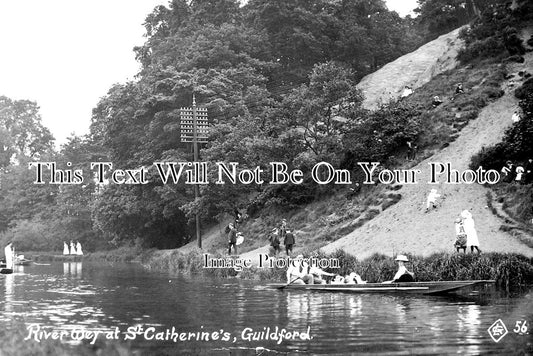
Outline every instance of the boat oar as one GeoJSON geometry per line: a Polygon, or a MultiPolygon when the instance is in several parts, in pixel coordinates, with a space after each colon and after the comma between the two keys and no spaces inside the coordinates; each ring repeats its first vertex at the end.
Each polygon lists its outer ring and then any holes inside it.
{"type": "Polygon", "coordinates": [[[295,282],[297,280],[302,278],[300,277],[298,277],[296,278],[289,283],[285,285],[278,288],[279,290],[280,288],[280,290],[285,288],[295,282]]]}

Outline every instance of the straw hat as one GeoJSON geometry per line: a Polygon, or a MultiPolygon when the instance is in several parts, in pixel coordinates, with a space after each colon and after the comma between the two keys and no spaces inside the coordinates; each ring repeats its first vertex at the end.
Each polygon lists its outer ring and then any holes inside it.
{"type": "Polygon", "coordinates": [[[408,258],[404,255],[400,255],[402,254],[398,255],[397,256],[395,260],[396,261],[398,261],[409,262],[408,258]]]}

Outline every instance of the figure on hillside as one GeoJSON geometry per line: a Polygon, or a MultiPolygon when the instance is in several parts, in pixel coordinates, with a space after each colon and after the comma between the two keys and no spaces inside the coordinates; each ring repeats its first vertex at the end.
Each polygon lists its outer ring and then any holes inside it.
{"type": "Polygon", "coordinates": [[[274,228],[271,233],[269,237],[270,242],[270,246],[272,247],[275,256],[278,257],[279,253],[281,250],[280,246],[280,242],[279,229],[275,228],[274,228]]]}
{"type": "Polygon", "coordinates": [[[228,255],[231,255],[231,249],[233,245],[234,253],[237,254],[237,249],[236,245],[237,239],[237,231],[233,223],[230,223],[228,226],[229,230],[228,235],[228,255]]]}
{"type": "Polygon", "coordinates": [[[520,166],[517,166],[516,169],[516,175],[514,181],[517,183],[522,183],[523,176],[525,171],[524,167],[520,166]]]}
{"type": "Polygon", "coordinates": [[[459,251],[460,253],[460,249],[463,249],[463,253],[466,253],[467,243],[467,236],[462,219],[458,217],[455,221],[456,239],[454,245],[458,253],[459,251]]]}
{"type": "Polygon", "coordinates": [[[434,96],[433,99],[432,103],[433,107],[436,107],[443,103],[443,101],[438,97],[440,96],[434,96]]]}
{"type": "Polygon", "coordinates": [[[471,252],[472,254],[475,248],[479,255],[481,252],[479,248],[479,242],[476,230],[474,221],[472,215],[468,210],[464,210],[461,214],[463,221],[464,229],[467,236],[467,247],[470,246],[471,252]]]}
{"type": "Polygon", "coordinates": [[[519,110],[517,110],[513,113],[512,118],[513,123],[516,123],[520,121],[521,117],[518,111],[519,110]]]}
{"type": "Polygon", "coordinates": [[[71,255],[75,255],[76,253],[76,249],[73,241],[71,239],[70,244],[70,253],[71,255]]]}
{"type": "Polygon", "coordinates": [[[428,212],[431,205],[434,209],[436,208],[437,200],[441,195],[437,193],[437,189],[431,189],[431,190],[427,197],[426,208],[426,212],[428,212]]]}
{"type": "Polygon", "coordinates": [[[294,233],[290,230],[286,230],[286,233],[284,239],[284,243],[287,257],[288,256],[290,256],[292,252],[295,241],[294,233]]]}
{"type": "Polygon", "coordinates": [[[235,217],[234,223],[236,227],[238,223],[239,224],[242,223],[243,219],[243,216],[235,206],[234,211],[234,219],[235,217]]]}
{"type": "Polygon", "coordinates": [[[403,92],[401,94],[401,99],[403,99],[407,97],[413,93],[413,92],[412,88],[408,85],[407,84],[404,88],[403,92]]]}
{"type": "Polygon", "coordinates": [[[510,182],[512,181],[514,177],[515,169],[514,164],[510,161],[509,160],[505,163],[507,164],[503,167],[502,167],[501,171],[504,176],[504,181],[506,182],[510,182]]]}
{"type": "Polygon", "coordinates": [[[464,91],[462,83],[458,83],[455,89],[455,91],[452,97],[451,96],[451,101],[455,100],[455,98],[459,95],[464,94],[464,91]]]}
{"type": "Polygon", "coordinates": [[[413,153],[413,145],[411,141],[407,141],[406,143],[407,147],[407,159],[408,161],[412,159],[413,153]]]}
{"type": "Polygon", "coordinates": [[[533,182],[533,159],[529,157],[528,161],[525,166],[525,177],[524,182],[525,184],[529,184],[533,182]]]}
{"type": "Polygon", "coordinates": [[[354,185],[354,187],[350,187],[349,190],[349,192],[347,198],[350,199],[351,199],[356,196],[359,192],[361,188],[360,184],[357,181],[354,185]]]}
{"type": "Polygon", "coordinates": [[[70,253],[69,249],[69,245],[65,242],[64,241],[63,255],[69,255],[70,253]]]}
{"type": "Polygon", "coordinates": [[[417,145],[413,145],[412,150],[412,160],[416,160],[418,150],[418,146],[417,145]]]}
{"type": "Polygon", "coordinates": [[[285,236],[288,228],[287,225],[287,220],[283,218],[278,228],[279,235],[280,241],[285,239],[285,236]]]}
{"type": "Polygon", "coordinates": [[[464,91],[462,83],[458,83],[455,90],[455,95],[463,94],[464,92],[464,91]]]}

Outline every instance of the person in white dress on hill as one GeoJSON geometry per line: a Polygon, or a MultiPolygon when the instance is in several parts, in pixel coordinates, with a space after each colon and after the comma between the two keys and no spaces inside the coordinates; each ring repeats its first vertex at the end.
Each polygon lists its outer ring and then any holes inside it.
{"type": "Polygon", "coordinates": [[[480,252],[479,245],[479,241],[477,233],[475,228],[475,224],[472,215],[468,210],[465,210],[460,214],[463,219],[464,230],[465,230],[467,237],[467,244],[466,242],[467,247],[470,246],[472,254],[474,251],[475,248],[479,254],[480,252]]]}
{"type": "Polygon", "coordinates": [[[69,249],[69,245],[65,242],[64,241],[63,255],[69,255],[70,253],[69,249]]]}
{"type": "Polygon", "coordinates": [[[437,189],[431,189],[431,190],[427,197],[426,210],[426,212],[429,211],[430,206],[432,206],[433,208],[437,208],[436,207],[437,200],[441,195],[437,193],[437,189]]]}

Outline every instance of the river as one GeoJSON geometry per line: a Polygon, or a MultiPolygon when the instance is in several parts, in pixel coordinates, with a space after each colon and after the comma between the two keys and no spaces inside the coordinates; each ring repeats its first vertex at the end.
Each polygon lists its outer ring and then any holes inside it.
{"type": "Polygon", "coordinates": [[[142,354],[265,354],[283,353],[323,354],[342,353],[399,355],[414,354],[504,354],[533,352],[530,324],[533,320],[533,292],[526,293],[517,298],[504,298],[492,292],[488,297],[478,296],[465,298],[309,292],[272,290],[255,281],[204,279],[175,276],[147,271],[139,266],[130,264],[84,263],[53,263],[46,265],[19,266],[13,275],[0,275],[0,320],[4,328],[9,328],[14,320],[24,323],[29,343],[44,337],[36,331],[63,332],[62,343],[79,344],[78,338],[85,338],[88,345],[96,335],[96,340],[127,344],[130,351],[142,354]],[[487,330],[499,319],[506,325],[508,332],[499,342],[493,341],[487,330]],[[295,338],[272,340],[275,330],[300,333],[295,338]]]}

